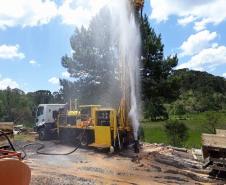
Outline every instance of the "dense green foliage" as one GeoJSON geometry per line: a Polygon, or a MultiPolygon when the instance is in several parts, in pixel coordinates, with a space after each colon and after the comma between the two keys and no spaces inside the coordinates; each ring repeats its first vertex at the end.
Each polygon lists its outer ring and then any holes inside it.
{"type": "Polygon", "coordinates": [[[216,134],[216,128],[219,127],[220,123],[221,117],[220,115],[214,114],[210,112],[207,112],[206,115],[206,122],[203,126],[204,129],[205,127],[206,131],[207,132],[212,134],[216,134]]]}
{"type": "Polygon", "coordinates": [[[30,99],[26,96],[24,92],[18,89],[12,89],[8,88],[5,90],[1,90],[0,93],[0,121],[6,121],[18,123],[24,122],[28,122],[32,121],[32,113],[31,115],[32,107],[32,103],[30,99]]]}
{"type": "Polygon", "coordinates": [[[165,102],[170,102],[175,99],[178,95],[178,80],[175,78],[171,78],[173,72],[173,68],[177,66],[178,60],[176,55],[171,57],[164,58],[164,46],[161,40],[161,35],[156,35],[155,31],[151,27],[146,15],[142,18],[140,26],[141,27],[142,53],[142,70],[141,77],[142,95],[142,99],[144,103],[144,115],[147,119],[149,116],[152,120],[161,119],[168,119],[168,114],[163,104],[165,102]]]}
{"type": "Polygon", "coordinates": [[[26,94],[21,90],[19,89],[12,89],[8,88],[5,90],[0,90],[0,121],[13,122],[16,124],[24,124],[27,126],[32,127],[34,123],[34,118],[32,114],[38,104],[56,103],[61,103],[62,101],[62,97],[59,92],[57,92],[51,93],[50,91],[46,90],[41,90],[34,92],[30,92],[26,94]]]}
{"type": "Polygon", "coordinates": [[[188,136],[188,129],[186,125],[182,122],[180,122],[177,120],[170,120],[165,123],[164,128],[166,134],[169,142],[171,144],[174,146],[182,146],[183,143],[187,140],[188,136]]]}
{"type": "Polygon", "coordinates": [[[226,81],[224,78],[211,75],[206,72],[194,71],[186,69],[176,70],[171,78],[178,80],[179,84],[179,96],[176,101],[172,103],[168,106],[168,110],[170,114],[177,115],[183,115],[187,113],[203,112],[212,110],[215,111],[222,110],[226,108],[226,81]]]}

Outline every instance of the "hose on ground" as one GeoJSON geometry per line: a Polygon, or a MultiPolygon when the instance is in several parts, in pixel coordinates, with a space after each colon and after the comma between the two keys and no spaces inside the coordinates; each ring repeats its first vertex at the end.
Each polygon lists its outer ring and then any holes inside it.
{"type": "Polygon", "coordinates": [[[1,130],[0,131],[0,137],[3,136],[6,138],[9,144],[13,151],[16,151],[14,146],[9,138],[7,134],[12,134],[8,132],[9,133],[6,133],[1,130]]]}
{"type": "Polygon", "coordinates": [[[85,128],[80,137],[81,138],[77,140],[79,141],[78,143],[72,151],[65,153],[50,153],[42,151],[41,150],[45,148],[45,145],[42,143],[37,142],[31,143],[25,144],[27,145],[22,146],[22,148],[21,148],[24,154],[23,159],[27,156],[26,152],[25,151],[26,148],[30,146],[37,145],[41,145],[36,149],[36,153],[38,154],[45,155],[69,155],[73,153],[81,146],[81,142],[85,135],[86,129],[87,128],[85,128]]]}

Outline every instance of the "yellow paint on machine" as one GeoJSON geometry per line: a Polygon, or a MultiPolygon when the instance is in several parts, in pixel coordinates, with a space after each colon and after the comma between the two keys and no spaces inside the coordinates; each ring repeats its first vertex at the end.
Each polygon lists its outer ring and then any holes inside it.
{"type": "Polygon", "coordinates": [[[94,133],[95,131],[95,145],[98,146],[103,146],[110,147],[111,145],[111,131],[109,126],[95,126],[94,133]]]}

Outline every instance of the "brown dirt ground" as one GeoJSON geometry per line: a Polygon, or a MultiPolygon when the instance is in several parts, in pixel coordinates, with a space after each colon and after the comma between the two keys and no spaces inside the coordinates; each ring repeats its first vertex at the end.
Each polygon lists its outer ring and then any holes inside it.
{"type": "MultiPolygon", "coordinates": [[[[161,145],[151,144],[143,144],[141,151],[137,156],[131,150],[116,154],[110,154],[93,148],[83,149],[78,149],[74,154],[60,156],[46,155],[42,155],[36,154],[35,149],[38,146],[31,146],[26,149],[27,155],[25,162],[30,166],[32,174],[31,185],[66,185],[83,184],[92,185],[90,184],[116,185],[120,184],[125,185],[138,185],[173,184],[224,184],[224,181],[217,181],[209,178],[206,171],[201,170],[201,164],[193,159],[191,153],[179,152],[161,145]],[[176,161],[169,164],[164,162],[164,160],[169,161],[176,161]]],[[[44,150],[48,152],[64,153],[72,150],[73,146],[63,145],[53,141],[44,142],[46,147],[44,150]]]]}

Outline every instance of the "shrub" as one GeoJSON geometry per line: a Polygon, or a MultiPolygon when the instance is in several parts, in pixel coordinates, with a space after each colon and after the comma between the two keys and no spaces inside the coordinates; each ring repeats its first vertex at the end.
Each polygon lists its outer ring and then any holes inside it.
{"type": "Polygon", "coordinates": [[[171,120],[165,123],[167,124],[164,125],[164,129],[168,138],[170,144],[174,146],[182,146],[182,145],[188,138],[188,130],[187,126],[183,123],[176,120],[171,120]]]}
{"type": "Polygon", "coordinates": [[[216,128],[220,123],[220,118],[221,118],[219,114],[216,114],[212,112],[208,112],[207,114],[206,112],[206,122],[203,126],[205,130],[209,133],[214,134],[216,134],[216,128]]]}

